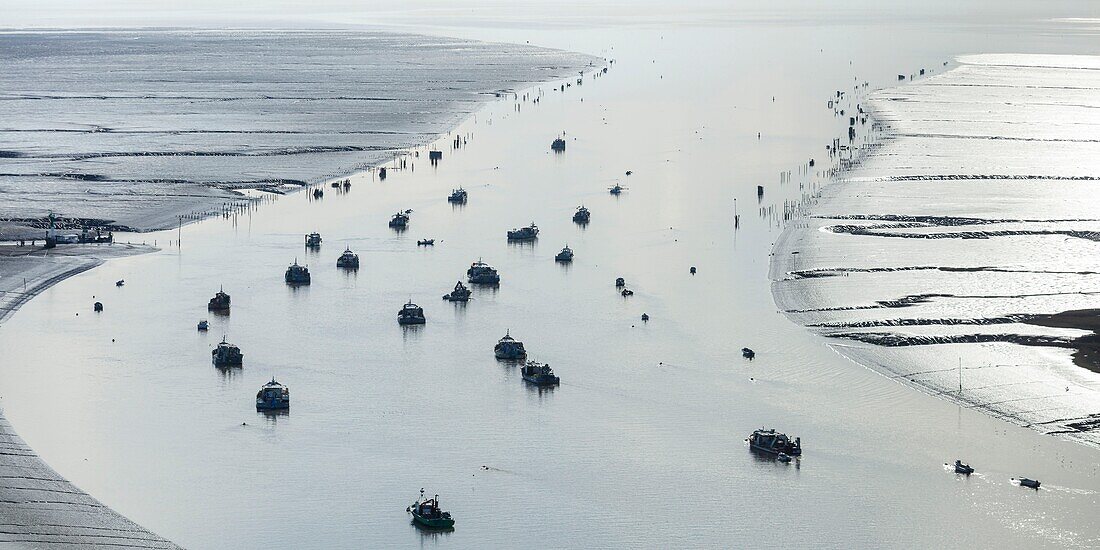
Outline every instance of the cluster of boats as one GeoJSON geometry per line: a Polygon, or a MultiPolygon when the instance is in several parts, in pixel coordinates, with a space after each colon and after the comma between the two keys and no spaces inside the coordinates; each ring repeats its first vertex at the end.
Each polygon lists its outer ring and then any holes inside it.
{"type": "Polygon", "coordinates": [[[497,359],[508,361],[524,362],[521,368],[521,376],[527,382],[540,387],[560,385],[560,378],[556,375],[548,364],[527,360],[527,353],[523,343],[512,338],[508,332],[503,336],[494,347],[494,354],[497,359]]]}

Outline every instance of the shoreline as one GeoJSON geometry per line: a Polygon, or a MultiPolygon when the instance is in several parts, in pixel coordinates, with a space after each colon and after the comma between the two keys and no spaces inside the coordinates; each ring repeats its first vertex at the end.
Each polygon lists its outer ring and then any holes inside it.
{"type": "MultiPolygon", "coordinates": [[[[177,545],[130,520],[92,497],[57,473],[20,438],[4,415],[0,397],[0,477],[13,481],[0,484],[0,508],[3,512],[0,527],[7,527],[11,532],[0,532],[0,543],[37,548],[65,545],[178,549],[177,545]],[[57,500],[56,494],[66,495],[66,500],[57,500]]],[[[554,74],[551,78],[540,81],[525,81],[517,86],[479,91],[475,108],[451,124],[449,129],[402,148],[391,150],[391,158],[371,160],[365,165],[333,174],[319,174],[307,180],[281,179],[256,186],[204,186],[208,192],[218,194],[207,197],[192,196],[187,205],[199,209],[189,211],[183,206],[152,205],[139,214],[149,224],[120,225],[117,220],[81,218],[75,215],[61,218],[63,230],[95,227],[138,233],[147,233],[175,229],[175,224],[165,225],[154,220],[178,220],[179,227],[244,208],[256,207],[264,195],[249,196],[240,190],[286,195],[326,186],[329,182],[368,173],[374,174],[380,166],[401,170],[403,160],[408,160],[411,168],[414,153],[430,148],[473,119],[495,100],[499,101],[573,78],[563,74],[554,74]]],[[[34,226],[35,218],[10,218],[0,229],[5,234],[0,245],[0,328],[22,306],[57,283],[101,265],[110,259],[154,252],[161,249],[153,246],[126,243],[62,245],[49,250],[39,246],[14,246],[14,241],[43,237],[32,233],[45,230],[34,226]],[[15,233],[21,227],[29,232],[15,233]]],[[[582,72],[586,77],[606,66],[608,60],[601,57],[547,48],[543,49],[589,61],[582,72]]],[[[380,31],[395,36],[413,35],[407,32],[380,31]]],[[[506,47],[512,44],[486,42],[498,46],[506,47]]]]}
{"type": "MultiPolygon", "coordinates": [[[[1055,255],[1033,266],[1005,243],[1027,246],[1026,240],[1057,239],[1067,254],[1089,257],[1076,249],[1094,241],[1089,221],[1058,209],[1050,194],[1085,189],[1062,182],[1082,180],[1081,168],[1071,165],[1066,169],[1008,165],[998,155],[1014,158],[1042,157],[1044,142],[1072,141],[1065,128],[1025,126],[1031,119],[1015,110],[1039,100],[1026,95],[1000,116],[1021,118],[1021,130],[982,127],[983,121],[956,88],[979,86],[996,76],[1008,55],[962,56],[951,70],[930,77],[935,83],[919,81],[879,90],[866,97],[868,115],[883,131],[861,157],[827,183],[802,228],[788,227],[774,245],[770,273],[774,303],[789,320],[826,339],[824,343],[852,361],[926,393],[1045,434],[1057,434],[1087,446],[1097,447],[1094,377],[1100,370],[1100,311],[1089,306],[1091,269],[1084,260],[1070,262],[1055,255]],[[942,115],[954,102],[974,121],[933,120],[922,108],[942,115]],[[951,241],[973,239],[968,253],[952,255],[951,241]],[[1010,182],[1022,179],[1038,182],[1034,191],[1010,182]],[[968,139],[974,145],[959,148],[951,139],[968,139]],[[1043,267],[1060,260],[1065,267],[1043,267]]],[[[1019,60],[1020,67],[1042,67],[1016,76],[1025,82],[1054,70],[1075,71],[1071,60],[1019,60]]],[[[1068,97],[1065,104],[1050,103],[1051,115],[1078,107],[1068,97]]]]}
{"type": "MultiPolygon", "coordinates": [[[[120,546],[157,549],[176,549],[180,547],[119,514],[61,476],[19,437],[4,414],[0,395],[0,526],[0,544],[30,548],[120,546]]],[[[37,247],[0,246],[0,325],[31,299],[63,280],[101,265],[108,259],[154,252],[157,248],[141,245],[64,245],[48,250],[37,247]]]]}

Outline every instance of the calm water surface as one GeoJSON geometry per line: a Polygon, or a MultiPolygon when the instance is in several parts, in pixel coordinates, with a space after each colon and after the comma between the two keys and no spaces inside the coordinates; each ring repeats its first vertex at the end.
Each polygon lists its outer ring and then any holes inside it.
{"type": "MultiPolygon", "coordinates": [[[[966,27],[777,24],[527,31],[483,31],[483,37],[537,42],[617,59],[608,75],[561,93],[543,85],[540,102],[496,102],[458,130],[469,144],[446,155],[437,169],[416,158],[415,167],[379,181],[369,173],[355,175],[347,195],[327,188],[323,201],[298,194],[263,203],[252,212],[184,227],[182,247],[110,263],[62,283],[25,306],[0,332],[0,384],[5,412],[28,442],[65,476],[119,511],[183,545],[196,548],[323,547],[772,547],[777,543],[820,547],[1086,547],[1100,544],[1094,520],[1100,488],[1095,450],[1034,433],[925,395],[849,362],[777,312],[769,292],[768,253],[781,228],[757,216],[756,184],[766,185],[765,207],[800,195],[796,184],[778,185],[778,174],[816,157],[845,124],[824,107],[833,92],[864,80],[883,86],[901,70],[938,64],[960,50],[1008,43],[1009,37],[973,37],[966,27]],[[525,343],[532,358],[552,364],[563,384],[545,392],[525,387],[516,368],[493,360],[492,345],[507,331],[525,343]],[[753,457],[742,440],[763,424],[803,437],[806,457],[788,465],[753,457]],[[438,494],[459,523],[452,533],[426,534],[411,526],[404,511],[421,487],[438,494]],[[497,290],[478,289],[465,307],[439,300],[478,257],[501,269],[502,283],[497,290]],[[272,375],[290,386],[294,403],[288,415],[268,416],[254,411],[253,394],[272,375]],[[224,334],[245,352],[244,368],[226,373],[211,367],[208,353],[224,334]],[[409,297],[426,308],[427,325],[403,330],[395,313],[409,297]],[[311,267],[313,285],[292,290],[281,274],[295,258],[311,267]],[[508,245],[504,231],[535,221],[543,231],[534,245],[508,245]],[[208,316],[204,304],[221,285],[234,297],[231,316],[208,316]],[[362,268],[352,275],[334,268],[345,245],[361,255],[362,268]],[[385,226],[391,213],[412,208],[411,229],[398,235],[385,226]],[[942,464],[961,456],[980,471],[965,479],[946,471],[942,464]],[[1021,474],[1043,480],[1042,491],[1027,491],[1008,482],[1021,474]],[[469,205],[455,208],[444,200],[460,184],[470,192],[469,205]],[[580,203],[592,210],[592,223],[583,229],[569,219],[580,203]],[[315,230],[325,237],[319,253],[305,251],[302,235],[315,230]],[[548,143],[560,130],[568,131],[568,151],[551,155],[548,143]],[[577,254],[571,266],[556,265],[552,257],[567,243],[577,254]],[[612,284],[621,275],[636,294],[624,300],[612,284]],[[606,192],[617,181],[629,188],[618,198],[606,192]],[[743,345],[757,350],[755,362],[741,359],[743,345]],[[105,303],[104,314],[91,314],[92,297],[105,303]],[[194,331],[201,318],[211,319],[209,334],[194,331]],[[435,247],[416,247],[415,240],[431,237],[435,247]],[[734,198],[742,223],[734,231],[734,198]]],[[[164,246],[176,232],[132,236],[164,246]]]]}

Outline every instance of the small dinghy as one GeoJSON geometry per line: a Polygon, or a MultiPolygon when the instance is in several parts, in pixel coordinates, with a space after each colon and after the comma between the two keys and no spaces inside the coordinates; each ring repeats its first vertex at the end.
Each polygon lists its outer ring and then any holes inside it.
{"type": "Polygon", "coordinates": [[[197,330],[200,331],[204,332],[208,330],[209,326],[208,321],[206,320],[200,320],[197,326],[197,330]]]}
{"type": "Polygon", "coordinates": [[[621,295],[624,297],[628,297],[633,295],[635,293],[631,290],[625,288],[621,291],[621,295]]]}
{"type": "Polygon", "coordinates": [[[1027,478],[1020,478],[1018,481],[1021,486],[1035,489],[1039,489],[1041,484],[1040,481],[1027,478]]]}
{"type": "Polygon", "coordinates": [[[648,322],[649,318],[648,314],[647,313],[643,313],[641,316],[641,320],[644,322],[648,322]]]}
{"type": "Polygon", "coordinates": [[[617,277],[615,281],[615,285],[617,288],[621,288],[625,286],[625,279],[621,277],[617,277]]]}
{"type": "Polygon", "coordinates": [[[741,349],[744,358],[751,360],[755,357],[755,352],[751,349],[746,347],[741,349]]]}
{"type": "Polygon", "coordinates": [[[779,452],[776,458],[777,461],[787,463],[791,462],[792,458],[791,456],[783,452],[779,452]]]}
{"type": "Polygon", "coordinates": [[[433,246],[434,244],[434,239],[422,239],[417,241],[417,245],[420,246],[433,246]]]}
{"type": "Polygon", "coordinates": [[[120,279],[121,280],[116,281],[115,285],[117,286],[115,287],[122,287],[125,283],[125,281],[120,279]]]}
{"type": "Polygon", "coordinates": [[[962,463],[959,459],[954,462],[954,472],[960,474],[969,475],[973,473],[974,469],[966,463],[962,463]]]}
{"type": "Polygon", "coordinates": [[[450,513],[439,509],[438,494],[431,499],[426,499],[422,487],[420,498],[406,509],[412,515],[414,523],[422,527],[430,529],[452,529],[455,522],[450,513]]]}
{"type": "Polygon", "coordinates": [[[103,310],[103,305],[102,303],[97,301],[98,302],[94,302],[93,307],[94,312],[102,312],[103,310]]]}

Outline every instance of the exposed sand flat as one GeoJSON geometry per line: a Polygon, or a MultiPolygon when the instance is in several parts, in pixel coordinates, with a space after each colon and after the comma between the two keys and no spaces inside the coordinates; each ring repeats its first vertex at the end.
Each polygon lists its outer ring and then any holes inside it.
{"type": "Polygon", "coordinates": [[[115,31],[111,32],[10,32],[0,36],[0,191],[0,239],[43,234],[26,223],[52,211],[67,218],[85,218],[142,230],[174,228],[180,215],[221,210],[224,203],[243,200],[237,189],[295,187],[344,175],[391,159],[399,152],[445,134],[497,93],[568,76],[602,61],[595,57],[535,47],[393,33],[333,31],[115,31]]]}
{"type": "MultiPolygon", "coordinates": [[[[131,547],[136,548],[177,548],[177,546],[150,532],[111,510],[64,479],[36,455],[14,431],[5,418],[0,413],[0,545],[9,548],[131,547]]],[[[147,252],[155,249],[145,246],[115,244],[111,245],[63,245],[51,250],[32,247],[0,246],[0,320],[4,319],[33,296],[67,277],[99,265],[108,258],[147,252]]]]}
{"type": "Polygon", "coordinates": [[[1004,54],[963,56],[958,67],[942,74],[871,94],[867,103],[884,128],[883,138],[852,168],[826,188],[808,223],[788,230],[777,246],[773,271],[775,300],[792,318],[838,340],[837,349],[846,356],[931,392],[1010,421],[1100,445],[1100,377],[1095,364],[1095,323],[1087,319],[1100,301],[1100,117],[1100,57],[1004,54]]]}

